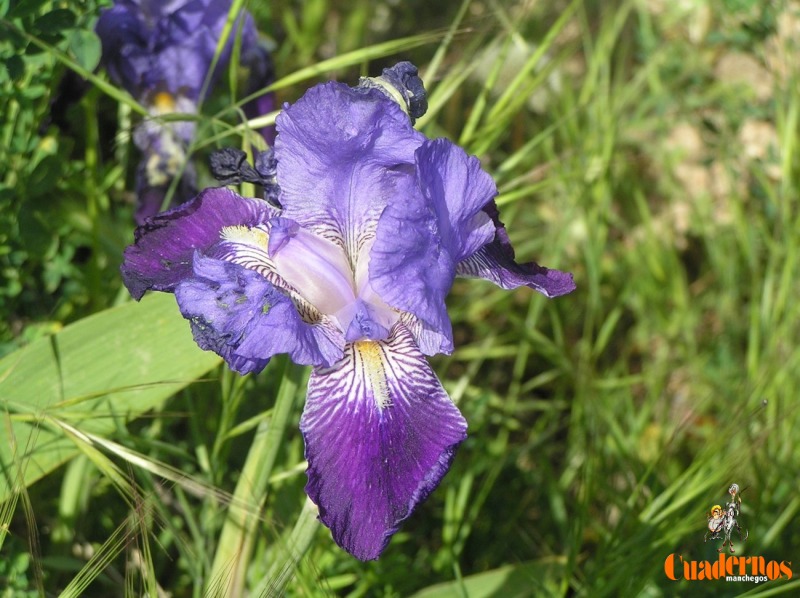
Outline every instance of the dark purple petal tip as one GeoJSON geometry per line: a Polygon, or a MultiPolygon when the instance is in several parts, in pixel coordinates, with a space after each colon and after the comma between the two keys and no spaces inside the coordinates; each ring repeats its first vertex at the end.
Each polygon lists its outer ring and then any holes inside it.
{"type": "Polygon", "coordinates": [[[483,278],[492,282],[504,289],[512,289],[522,286],[526,286],[550,298],[567,294],[575,290],[576,286],[571,273],[550,269],[533,262],[518,264],[515,259],[515,254],[504,225],[499,218],[499,212],[495,202],[491,201],[484,207],[484,211],[493,221],[495,228],[495,235],[492,241],[461,261],[456,268],[458,276],[483,278]]]}
{"type": "Polygon", "coordinates": [[[256,153],[253,167],[247,161],[247,153],[237,148],[227,147],[213,152],[208,159],[212,176],[224,185],[235,185],[245,182],[260,185],[264,191],[264,199],[274,207],[280,210],[281,206],[279,201],[280,189],[276,181],[277,161],[271,148],[266,151],[256,153]]]}
{"type": "Polygon", "coordinates": [[[412,122],[424,115],[428,109],[427,94],[423,82],[419,76],[417,67],[408,61],[403,61],[390,68],[384,69],[381,76],[376,78],[364,77],[359,81],[359,88],[366,89],[378,89],[393,99],[400,99],[404,104],[403,108],[408,114],[412,122]]]}
{"type": "Polygon", "coordinates": [[[194,199],[173,209],[149,219],[135,231],[135,243],[125,250],[121,271],[123,282],[135,299],[139,300],[148,289],[172,292],[177,284],[192,274],[192,259],[195,251],[209,248],[220,240],[220,232],[224,227],[236,225],[255,226],[269,219],[271,209],[267,203],[258,199],[243,198],[231,191],[223,188],[213,188],[205,190],[194,199]]]}

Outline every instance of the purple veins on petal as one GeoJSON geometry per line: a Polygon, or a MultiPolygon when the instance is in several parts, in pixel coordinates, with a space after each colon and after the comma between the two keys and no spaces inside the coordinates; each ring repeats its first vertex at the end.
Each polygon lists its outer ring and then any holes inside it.
{"type": "Polygon", "coordinates": [[[301,421],[308,462],[306,493],[319,508],[320,520],[330,528],[336,543],[361,560],[377,559],[399,526],[437,486],[449,468],[458,445],[466,438],[466,422],[448,396],[405,328],[398,324],[387,341],[363,341],[347,345],[344,357],[331,368],[315,368],[310,379],[306,405],[301,421]]]}
{"type": "Polygon", "coordinates": [[[266,221],[276,213],[266,202],[257,199],[243,198],[228,189],[212,188],[205,190],[192,200],[173,209],[157,215],[135,230],[135,243],[125,250],[121,272],[124,283],[134,298],[139,300],[148,289],[172,292],[177,284],[192,274],[192,261],[195,250],[209,249],[220,241],[220,234],[223,228],[236,225],[256,226],[266,221]]]}
{"type": "Polygon", "coordinates": [[[175,294],[182,313],[190,322],[195,340],[202,349],[214,351],[222,357],[233,370],[243,374],[261,371],[275,353],[288,353],[295,363],[306,365],[330,365],[341,357],[344,343],[340,333],[323,329],[324,324],[314,325],[303,321],[292,300],[258,273],[238,265],[196,254],[193,261],[193,275],[177,285],[175,294]]]}
{"type": "Polygon", "coordinates": [[[341,83],[328,83],[309,89],[302,98],[284,110],[277,118],[278,136],[276,140],[277,181],[280,186],[284,216],[315,232],[338,238],[351,258],[355,256],[364,237],[370,235],[382,210],[398,193],[397,186],[413,169],[415,151],[425,138],[413,129],[407,116],[398,105],[376,90],[359,92],[341,83]]]}

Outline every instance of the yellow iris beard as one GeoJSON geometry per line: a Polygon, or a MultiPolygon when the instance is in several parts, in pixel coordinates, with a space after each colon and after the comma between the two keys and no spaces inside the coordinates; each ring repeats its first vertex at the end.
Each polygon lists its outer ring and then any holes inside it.
{"type": "Polygon", "coordinates": [[[269,237],[266,231],[256,228],[252,228],[242,225],[225,226],[221,231],[221,238],[228,241],[235,242],[255,247],[261,248],[265,250],[268,248],[269,237]]]}
{"type": "Polygon", "coordinates": [[[360,366],[365,375],[365,382],[368,383],[372,391],[374,399],[378,408],[382,409],[391,405],[391,401],[383,358],[383,351],[379,343],[375,341],[358,341],[354,343],[357,360],[360,360],[360,365],[357,361],[356,367],[360,366]]]}
{"type": "Polygon", "coordinates": [[[159,92],[154,96],[152,104],[155,109],[156,114],[166,114],[175,112],[176,106],[175,98],[170,94],[166,92],[159,92]]]}

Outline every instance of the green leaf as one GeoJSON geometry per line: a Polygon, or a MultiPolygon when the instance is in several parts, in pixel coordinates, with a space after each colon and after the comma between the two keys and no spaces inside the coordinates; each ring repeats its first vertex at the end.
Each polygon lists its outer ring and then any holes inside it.
{"type": "Polygon", "coordinates": [[[12,81],[18,81],[24,73],[25,67],[24,61],[20,56],[15,54],[8,58],[5,63],[7,70],[12,81]]]}
{"type": "Polygon", "coordinates": [[[75,29],[69,36],[69,49],[74,56],[78,64],[88,71],[93,71],[99,63],[101,55],[101,43],[98,36],[92,30],[75,29]]]}
{"type": "Polygon", "coordinates": [[[12,5],[8,13],[8,18],[23,18],[36,12],[45,4],[45,0],[20,0],[12,5]]]}
{"type": "Polygon", "coordinates": [[[63,165],[62,160],[56,155],[47,155],[40,160],[33,170],[27,184],[26,192],[28,196],[33,197],[44,195],[49,193],[54,188],[58,181],[63,165]]]}
{"type": "Polygon", "coordinates": [[[54,238],[53,233],[46,224],[46,220],[42,213],[36,209],[35,202],[24,202],[18,213],[19,231],[19,237],[25,248],[30,253],[37,256],[43,256],[52,243],[54,238]]]}
{"type": "Polygon", "coordinates": [[[34,21],[33,26],[33,30],[42,33],[40,34],[56,33],[60,32],[73,26],[76,21],[76,15],[71,11],[67,9],[56,9],[46,13],[34,21]]]}
{"type": "Polygon", "coordinates": [[[505,598],[525,597],[535,595],[561,595],[558,591],[558,581],[563,573],[563,564],[556,561],[547,562],[530,562],[507,566],[465,577],[461,580],[433,585],[418,592],[411,598],[459,598],[464,595],[473,598],[487,598],[501,595],[505,598]]]}
{"type": "Polygon", "coordinates": [[[40,339],[0,360],[0,502],[5,501],[20,484],[27,486],[78,454],[75,444],[57,425],[49,425],[54,420],[62,420],[79,430],[107,437],[120,424],[162,404],[166,399],[204,374],[220,362],[218,356],[200,350],[193,341],[188,324],[179,313],[174,297],[164,294],[147,296],[141,303],[131,303],[96,314],[69,326],[56,335],[40,339]]]}

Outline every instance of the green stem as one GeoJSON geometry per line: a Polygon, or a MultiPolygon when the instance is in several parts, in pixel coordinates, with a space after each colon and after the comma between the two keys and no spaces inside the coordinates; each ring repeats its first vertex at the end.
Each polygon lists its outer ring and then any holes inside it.
{"type": "Polygon", "coordinates": [[[255,534],[261,520],[260,515],[267,493],[267,487],[282,439],[284,431],[305,373],[305,368],[294,364],[286,358],[286,365],[271,417],[259,424],[236,487],[219,541],[210,573],[207,591],[215,595],[242,596],[255,534]]]}
{"type": "Polygon", "coordinates": [[[275,557],[266,575],[252,594],[254,596],[279,596],[284,594],[285,587],[292,578],[298,564],[311,546],[315,533],[319,530],[320,526],[317,520],[318,508],[306,497],[302,510],[293,528],[286,538],[282,539],[274,552],[275,557]]]}
{"type": "Polygon", "coordinates": [[[92,300],[95,305],[94,311],[103,307],[100,299],[103,295],[102,288],[102,277],[100,231],[100,219],[101,203],[94,173],[98,173],[98,164],[99,130],[97,120],[97,93],[88,93],[84,105],[84,111],[87,136],[84,159],[86,171],[88,175],[85,179],[85,187],[87,199],[87,213],[91,222],[91,244],[92,252],[88,270],[88,286],[92,300]]]}

